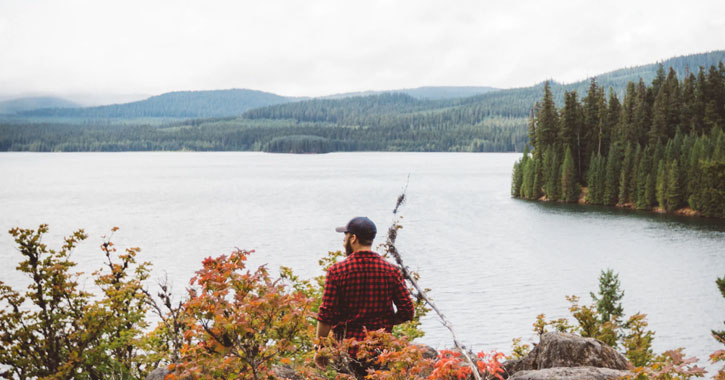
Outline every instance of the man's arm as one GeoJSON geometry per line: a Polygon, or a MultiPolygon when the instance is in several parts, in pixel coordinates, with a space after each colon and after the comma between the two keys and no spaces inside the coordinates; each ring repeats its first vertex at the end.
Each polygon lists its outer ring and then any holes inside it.
{"type": "Polygon", "coordinates": [[[322,321],[318,321],[317,326],[316,332],[316,336],[319,338],[323,338],[328,336],[332,326],[322,321]]]}
{"type": "Polygon", "coordinates": [[[322,300],[317,317],[318,322],[317,329],[318,333],[325,332],[324,337],[328,334],[331,327],[335,322],[339,320],[338,293],[334,275],[328,272],[326,278],[324,291],[322,300]],[[325,331],[324,326],[327,326],[325,331]]]}
{"type": "Polygon", "coordinates": [[[398,271],[396,271],[395,282],[393,297],[393,301],[397,309],[393,323],[396,324],[400,324],[413,319],[414,315],[414,306],[411,297],[404,280],[398,271]]]}

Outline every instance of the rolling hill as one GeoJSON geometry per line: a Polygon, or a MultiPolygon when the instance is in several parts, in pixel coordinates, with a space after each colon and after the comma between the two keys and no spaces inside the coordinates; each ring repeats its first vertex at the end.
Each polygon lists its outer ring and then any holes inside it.
{"type": "Polygon", "coordinates": [[[170,92],[143,100],[129,103],[81,108],[49,108],[20,112],[20,116],[31,117],[77,118],[92,119],[147,118],[205,118],[238,115],[250,109],[276,104],[290,102],[297,99],[260,91],[244,89],[230,89],[226,90],[170,92]]]}
{"type": "Polygon", "coordinates": [[[0,114],[14,114],[31,110],[46,108],[73,108],[80,107],[80,105],[74,102],[62,98],[54,97],[25,97],[21,98],[13,99],[0,102],[0,114]]]}

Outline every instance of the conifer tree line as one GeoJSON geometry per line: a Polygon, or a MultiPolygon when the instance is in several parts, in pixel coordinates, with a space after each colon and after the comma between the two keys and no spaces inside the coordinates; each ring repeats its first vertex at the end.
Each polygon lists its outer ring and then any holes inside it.
{"type": "Polygon", "coordinates": [[[700,67],[697,73],[689,73],[680,81],[672,68],[667,74],[661,64],[655,78],[648,87],[641,78],[638,83],[629,82],[621,102],[613,90],[606,91],[592,78],[586,94],[580,101],[577,91],[565,92],[563,107],[557,108],[548,82],[544,87],[544,96],[532,109],[528,124],[528,134],[533,151],[527,147],[521,160],[514,164],[511,191],[513,197],[576,203],[584,192],[586,203],[650,210],[673,211],[687,206],[705,216],[725,217],[725,94],[725,66],[721,61],[718,66],[700,67]]]}

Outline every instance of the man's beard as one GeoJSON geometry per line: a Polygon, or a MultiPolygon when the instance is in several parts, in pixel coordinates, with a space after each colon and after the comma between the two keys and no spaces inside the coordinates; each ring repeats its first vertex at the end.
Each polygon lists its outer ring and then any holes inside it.
{"type": "Polygon", "coordinates": [[[345,251],[348,256],[353,253],[353,248],[349,240],[347,240],[345,244],[345,251]]]}

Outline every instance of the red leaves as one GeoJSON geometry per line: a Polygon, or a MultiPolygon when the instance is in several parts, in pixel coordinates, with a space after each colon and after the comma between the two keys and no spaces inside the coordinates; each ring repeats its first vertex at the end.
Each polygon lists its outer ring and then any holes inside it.
{"type": "Polygon", "coordinates": [[[196,375],[202,378],[213,377],[217,373],[239,373],[242,379],[268,376],[273,363],[298,351],[299,337],[310,326],[307,320],[311,315],[310,311],[311,300],[298,291],[288,291],[285,286],[270,278],[266,268],[260,267],[253,272],[246,269],[245,262],[251,251],[237,250],[228,255],[203,259],[203,268],[198,271],[190,283],[197,286],[189,290],[189,301],[184,305],[190,322],[184,338],[187,342],[181,350],[181,363],[174,370],[179,376],[196,375]]]}

